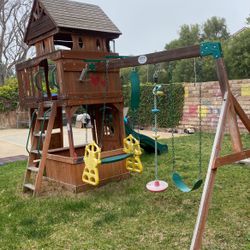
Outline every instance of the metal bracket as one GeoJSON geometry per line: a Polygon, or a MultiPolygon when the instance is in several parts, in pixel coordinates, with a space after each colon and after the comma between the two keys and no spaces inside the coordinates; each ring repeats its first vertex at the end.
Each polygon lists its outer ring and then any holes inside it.
{"type": "Polygon", "coordinates": [[[202,57],[207,56],[208,56],[212,55],[214,59],[218,59],[222,57],[223,55],[222,49],[221,47],[221,43],[217,42],[205,42],[200,44],[200,53],[202,57]]]}
{"type": "Polygon", "coordinates": [[[96,71],[96,64],[94,63],[89,63],[88,66],[88,71],[96,71]]]}

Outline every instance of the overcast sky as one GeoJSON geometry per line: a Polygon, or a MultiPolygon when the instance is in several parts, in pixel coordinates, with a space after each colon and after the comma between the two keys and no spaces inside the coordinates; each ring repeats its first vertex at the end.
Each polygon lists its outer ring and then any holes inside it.
{"type": "Polygon", "coordinates": [[[186,24],[201,24],[213,16],[224,17],[230,33],[234,33],[246,25],[246,19],[250,13],[250,0],[175,0],[102,0],[77,0],[83,2],[95,4],[100,6],[122,32],[121,36],[116,42],[116,51],[124,55],[134,55],[148,53],[163,50],[166,43],[178,37],[178,32],[181,25],[186,24]]]}

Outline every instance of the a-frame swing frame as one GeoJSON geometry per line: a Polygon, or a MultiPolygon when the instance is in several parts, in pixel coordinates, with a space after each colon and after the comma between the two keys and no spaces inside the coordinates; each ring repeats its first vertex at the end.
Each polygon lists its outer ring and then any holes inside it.
{"type": "MultiPolygon", "coordinates": [[[[211,154],[207,172],[201,200],[190,249],[193,250],[197,250],[201,249],[203,235],[208,214],[209,206],[211,199],[217,171],[218,167],[228,164],[234,163],[238,161],[246,159],[250,157],[250,149],[243,150],[243,146],[240,136],[240,131],[238,126],[237,117],[238,116],[250,134],[250,119],[244,111],[232,93],[229,85],[228,78],[224,62],[220,43],[214,42],[206,42],[201,44],[167,51],[163,51],[139,56],[115,59],[109,61],[109,70],[131,67],[148,64],[153,64],[191,58],[209,56],[213,56],[215,61],[220,88],[223,99],[221,110],[211,154]],[[220,156],[221,147],[226,126],[228,124],[232,145],[232,153],[225,156],[220,156]]],[[[94,63],[91,68],[95,71],[100,71],[105,70],[105,65],[102,63],[94,63]]]]}
{"type": "Polygon", "coordinates": [[[238,161],[246,159],[250,157],[250,149],[243,150],[243,147],[240,135],[240,131],[238,126],[237,117],[238,116],[250,134],[250,119],[243,110],[231,91],[229,84],[224,62],[222,57],[218,57],[216,61],[217,74],[223,99],[221,110],[213,145],[209,163],[202,195],[199,209],[196,223],[190,248],[192,250],[196,250],[201,249],[202,242],[202,238],[205,228],[206,221],[208,215],[209,205],[211,201],[215,180],[216,175],[218,167],[234,163],[238,161]],[[225,156],[220,156],[221,148],[226,125],[228,125],[229,133],[231,137],[232,149],[233,153],[229,154],[225,156]]]}

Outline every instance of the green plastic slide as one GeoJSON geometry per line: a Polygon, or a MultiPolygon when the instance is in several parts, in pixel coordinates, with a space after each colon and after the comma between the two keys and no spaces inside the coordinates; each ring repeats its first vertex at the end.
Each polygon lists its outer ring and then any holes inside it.
{"type": "MultiPolygon", "coordinates": [[[[155,140],[145,135],[138,133],[131,128],[131,126],[130,126],[127,118],[124,118],[125,128],[125,132],[127,136],[130,134],[140,141],[140,145],[146,152],[150,153],[154,153],[155,151],[155,140]]],[[[166,144],[162,144],[158,142],[157,143],[158,154],[161,154],[165,152],[168,152],[168,147],[166,144]]]]}

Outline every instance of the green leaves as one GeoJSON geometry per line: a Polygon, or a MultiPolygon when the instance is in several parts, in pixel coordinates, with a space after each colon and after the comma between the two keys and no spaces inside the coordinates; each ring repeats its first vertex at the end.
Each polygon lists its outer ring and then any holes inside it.
{"type": "MultiPolygon", "coordinates": [[[[229,33],[227,29],[225,18],[213,17],[206,21],[203,25],[196,24],[190,25],[185,24],[180,27],[179,38],[172,41],[165,46],[166,50],[198,44],[205,40],[212,42],[213,41],[223,41],[229,38],[229,33]]],[[[180,60],[172,63],[173,68],[172,75],[173,82],[194,82],[194,63],[192,58],[187,60],[180,60]]],[[[214,66],[214,60],[209,58],[205,58],[201,64],[201,59],[196,60],[197,64],[202,65],[202,71],[197,71],[197,81],[210,81],[217,80],[216,72],[214,66]]]]}
{"type": "Polygon", "coordinates": [[[6,80],[6,84],[0,87],[0,112],[6,112],[11,111],[16,109],[18,104],[18,87],[16,78],[10,78],[6,80]]]}
{"type": "Polygon", "coordinates": [[[230,39],[226,44],[225,49],[225,59],[228,70],[230,80],[231,79],[240,79],[249,78],[250,74],[250,28],[247,28],[235,36],[230,39]]]}
{"type": "Polygon", "coordinates": [[[227,29],[226,20],[223,18],[221,18],[214,16],[209,19],[203,24],[203,31],[202,38],[203,40],[216,41],[222,41],[228,39],[230,34],[229,33],[227,29]]]}

